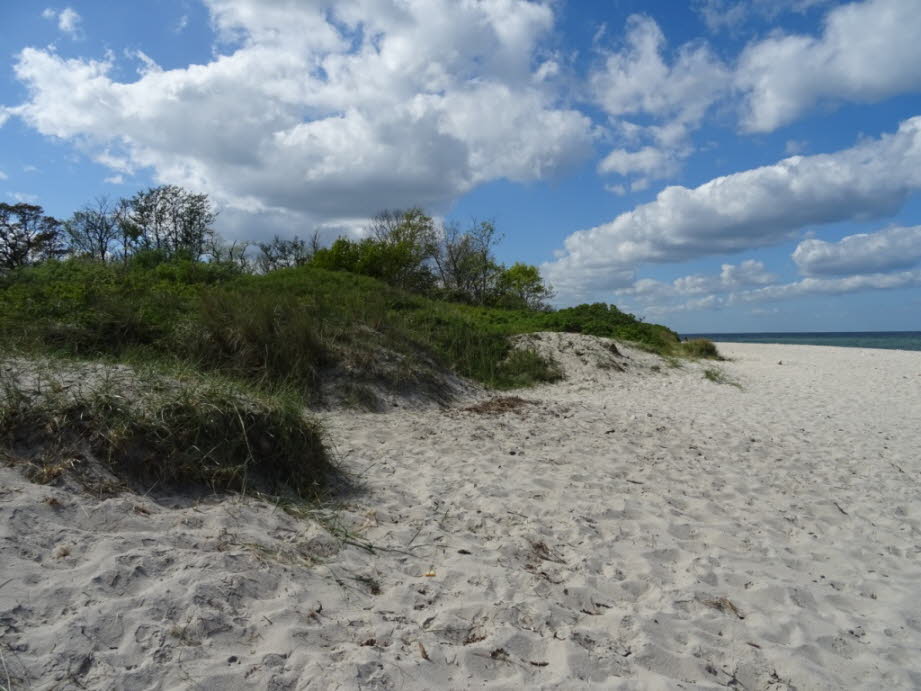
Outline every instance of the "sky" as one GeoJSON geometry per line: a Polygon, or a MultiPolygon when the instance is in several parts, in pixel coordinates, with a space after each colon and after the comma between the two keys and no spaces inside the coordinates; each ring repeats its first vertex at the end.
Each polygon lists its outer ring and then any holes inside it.
{"type": "Polygon", "coordinates": [[[151,185],[174,184],[208,194],[220,210],[216,227],[227,240],[261,240],[277,235],[361,236],[369,218],[381,210],[421,206],[437,218],[462,224],[492,219],[503,237],[498,259],[536,264],[556,290],[558,306],[602,301],[683,332],[921,330],[921,8],[916,0],[602,0],[133,0],[129,3],[73,0],[67,4],[1,0],[0,13],[0,201],[37,203],[61,219],[102,195],[119,199],[151,185]]]}

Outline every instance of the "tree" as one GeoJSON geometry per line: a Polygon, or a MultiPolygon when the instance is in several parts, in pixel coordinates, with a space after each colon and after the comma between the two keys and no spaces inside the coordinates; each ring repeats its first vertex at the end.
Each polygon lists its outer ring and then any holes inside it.
{"type": "Polygon", "coordinates": [[[194,194],[175,185],[166,185],[141,191],[121,205],[119,216],[123,238],[133,244],[133,249],[154,250],[170,257],[182,254],[194,259],[200,258],[214,238],[214,231],[212,227],[216,214],[206,194],[194,194]]]}
{"type": "Polygon", "coordinates": [[[250,244],[245,241],[238,241],[226,242],[216,234],[207,242],[203,253],[208,256],[210,263],[230,265],[236,269],[244,272],[251,269],[251,264],[247,254],[250,244]]]}
{"type": "Polygon", "coordinates": [[[320,247],[319,233],[317,230],[308,242],[295,235],[292,239],[282,239],[276,234],[270,243],[257,243],[260,253],[255,260],[259,270],[264,274],[278,269],[299,266],[307,263],[320,247]]]}
{"type": "Polygon", "coordinates": [[[457,225],[449,225],[444,228],[439,249],[435,256],[442,288],[450,299],[461,300],[475,304],[489,304],[495,299],[497,291],[497,281],[503,269],[494,259],[493,249],[501,239],[497,234],[493,223],[474,221],[468,230],[464,231],[457,225]]]}
{"type": "Polygon", "coordinates": [[[532,265],[517,262],[511,267],[503,270],[499,278],[499,304],[511,307],[521,307],[536,310],[543,310],[548,308],[547,301],[554,297],[554,291],[548,286],[544,284],[538,268],[532,265]]]}
{"type": "Polygon", "coordinates": [[[112,257],[114,243],[121,237],[121,232],[117,210],[106,197],[98,197],[92,205],[87,205],[77,212],[63,225],[69,241],[71,252],[105,262],[112,257]]]}
{"type": "Polygon", "coordinates": [[[373,277],[405,290],[422,293],[430,292],[437,282],[431,266],[438,251],[438,235],[433,220],[420,209],[414,208],[404,211],[387,211],[377,215],[371,223],[369,236],[357,242],[340,236],[329,248],[317,250],[312,259],[312,265],[331,270],[343,270],[373,277]]]}
{"type": "Polygon", "coordinates": [[[11,270],[32,263],[59,256],[65,252],[62,240],[62,222],[45,214],[41,206],[22,203],[11,205],[0,203],[0,269],[11,270]]]}
{"type": "Polygon", "coordinates": [[[375,216],[370,227],[371,234],[379,248],[379,253],[382,259],[386,257],[387,263],[388,283],[407,290],[424,291],[430,289],[434,281],[431,266],[438,252],[438,236],[433,219],[420,208],[414,207],[406,210],[394,210],[382,212],[375,216]]]}

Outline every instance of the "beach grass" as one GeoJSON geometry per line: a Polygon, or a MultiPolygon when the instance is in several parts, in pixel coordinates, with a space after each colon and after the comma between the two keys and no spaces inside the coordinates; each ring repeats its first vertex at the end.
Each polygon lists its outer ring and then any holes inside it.
{"type": "Polygon", "coordinates": [[[729,377],[721,370],[717,368],[705,368],[703,375],[704,379],[719,384],[723,384],[733,386],[741,390],[742,388],[741,384],[733,380],[729,377]]]}
{"type": "Polygon", "coordinates": [[[29,476],[37,482],[48,483],[65,474],[73,474],[82,484],[103,494],[122,485],[138,490],[150,487],[188,489],[289,492],[301,497],[315,497],[337,474],[323,441],[320,425],[305,414],[298,397],[244,389],[239,383],[188,372],[175,376],[116,367],[50,360],[40,363],[15,359],[4,363],[0,392],[0,439],[9,459],[26,465],[29,476]]]}
{"type": "Polygon", "coordinates": [[[511,346],[510,336],[537,331],[561,331],[608,337],[630,342],[652,352],[673,357],[719,357],[711,343],[681,344],[676,334],[663,326],[643,322],[609,304],[584,305],[553,311],[493,308],[448,302],[402,291],[369,277],[306,266],[275,271],[264,275],[245,274],[224,265],[178,260],[151,265],[143,263],[105,264],[75,259],[48,262],[0,277],[0,343],[40,354],[62,353],[83,358],[115,362],[180,361],[192,367],[255,385],[267,392],[296,389],[310,402],[321,376],[336,369],[362,373],[367,380],[400,380],[431,368],[443,368],[496,389],[518,388],[560,379],[559,367],[536,352],[519,353],[511,346]],[[382,353],[390,365],[381,367],[382,353]]]}

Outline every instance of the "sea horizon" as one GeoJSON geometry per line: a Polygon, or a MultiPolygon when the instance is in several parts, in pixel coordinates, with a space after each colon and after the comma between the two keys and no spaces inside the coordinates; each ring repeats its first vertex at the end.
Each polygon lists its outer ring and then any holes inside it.
{"type": "Polygon", "coordinates": [[[690,339],[697,338],[705,338],[718,342],[814,345],[901,350],[921,351],[921,331],[859,331],[845,332],[822,331],[818,332],[747,332],[723,333],[707,332],[681,334],[682,338],[690,339]]]}

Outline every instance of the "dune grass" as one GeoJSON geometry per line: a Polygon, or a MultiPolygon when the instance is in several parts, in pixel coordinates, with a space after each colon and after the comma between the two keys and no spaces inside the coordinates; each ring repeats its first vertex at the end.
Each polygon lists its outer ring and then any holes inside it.
{"type": "Polygon", "coordinates": [[[119,362],[178,361],[192,367],[257,386],[267,392],[296,389],[309,401],[323,373],[343,368],[373,377],[402,378],[438,366],[497,389],[519,388],[560,378],[556,364],[532,351],[514,351],[509,337],[534,331],[562,331],[615,338],[667,357],[719,358],[714,345],[708,341],[681,343],[676,333],[663,326],[645,323],[613,306],[598,303],[552,311],[488,308],[447,302],[405,292],[368,277],[305,266],[258,275],[246,274],[225,265],[180,260],[160,263],[133,261],[124,266],[74,259],[26,268],[0,277],[0,344],[45,354],[54,353],[119,362]],[[379,368],[382,352],[399,365],[379,368]]]}
{"type": "Polygon", "coordinates": [[[306,416],[298,398],[243,390],[239,384],[188,372],[176,377],[118,367],[51,360],[39,365],[31,361],[6,361],[0,387],[0,441],[9,458],[26,464],[33,480],[49,483],[70,470],[82,480],[98,479],[90,467],[97,462],[127,487],[226,490],[292,491],[300,497],[314,497],[336,473],[325,448],[320,425],[306,416]]]}
{"type": "Polygon", "coordinates": [[[721,360],[725,359],[720,354],[715,344],[708,339],[692,339],[680,343],[679,346],[680,353],[686,357],[696,359],[708,359],[721,360]]]}
{"type": "Polygon", "coordinates": [[[714,383],[733,386],[741,390],[742,388],[741,384],[732,379],[721,370],[717,368],[706,368],[703,375],[705,379],[714,383]]]}

